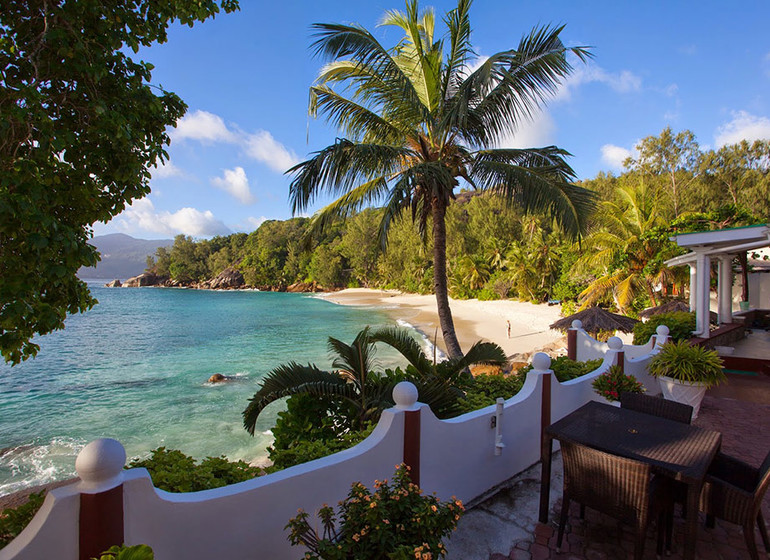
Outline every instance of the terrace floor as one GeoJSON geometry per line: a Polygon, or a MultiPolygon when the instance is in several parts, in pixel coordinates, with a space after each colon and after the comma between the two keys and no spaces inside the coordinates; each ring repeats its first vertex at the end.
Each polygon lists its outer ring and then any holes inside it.
{"type": "MultiPolygon", "coordinates": [[[[556,551],[556,534],[561,506],[562,467],[560,453],[554,454],[549,524],[542,524],[537,521],[539,501],[540,466],[536,465],[514,479],[510,487],[467,511],[449,542],[448,560],[536,560],[553,559],[576,560],[630,559],[633,549],[633,533],[627,526],[619,526],[616,520],[587,509],[584,521],[579,518],[579,505],[572,505],[561,552],[556,551]]],[[[764,376],[730,376],[729,383],[708,393],[694,424],[723,433],[722,450],[758,467],[770,449],[770,379],[764,376]]],[[[699,524],[696,558],[703,560],[735,560],[749,558],[740,527],[718,521],[715,529],[706,529],[704,523],[699,524]]],[[[684,522],[678,514],[675,518],[674,543],[671,558],[682,558],[684,522]]],[[[655,530],[651,526],[645,551],[645,558],[655,559],[655,530]]],[[[766,520],[770,520],[770,492],[763,501],[763,513],[766,520]]],[[[759,550],[763,551],[761,537],[755,529],[759,550]]]]}

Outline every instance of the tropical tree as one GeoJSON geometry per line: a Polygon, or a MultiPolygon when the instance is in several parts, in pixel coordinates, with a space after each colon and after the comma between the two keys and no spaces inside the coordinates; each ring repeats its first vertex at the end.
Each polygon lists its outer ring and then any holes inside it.
{"type": "Polygon", "coordinates": [[[657,305],[654,287],[665,272],[661,261],[658,257],[663,247],[660,237],[653,235],[653,230],[664,223],[657,211],[657,199],[644,184],[618,186],[615,200],[603,202],[595,216],[597,226],[584,241],[586,250],[576,264],[577,271],[598,270],[600,275],[580,294],[581,310],[594,305],[608,294],[612,294],[621,312],[628,312],[636,298],[642,293],[648,296],[653,305],[657,305]],[[658,266],[649,266],[655,262],[658,266]]]}
{"type": "Polygon", "coordinates": [[[13,365],[36,354],[39,348],[32,338],[62,328],[67,314],[87,311],[97,302],[76,274],[81,266],[94,266],[100,257],[95,247],[89,244],[94,222],[106,222],[150,191],[151,168],[167,159],[168,130],[185,114],[186,106],[178,96],[152,84],[152,65],[131,57],[141,49],[168,40],[168,28],[176,22],[191,26],[218,13],[237,10],[238,0],[136,0],[129,2],[106,2],[95,0],[3,0],[0,12],[0,234],[0,355],[13,365]]]}
{"type": "Polygon", "coordinates": [[[369,422],[377,419],[382,410],[393,405],[392,390],[398,381],[409,380],[417,385],[421,402],[429,404],[436,413],[449,412],[458,398],[463,395],[460,385],[469,377],[468,368],[476,364],[504,365],[507,356],[500,347],[492,343],[477,342],[464,357],[440,362],[427,358],[419,344],[407,330],[394,327],[372,331],[366,326],[350,345],[330,336],[328,340],[329,351],[336,356],[332,363],[333,371],[325,371],[312,364],[303,365],[293,361],[277,367],[269,373],[243,413],[245,429],[253,436],[257,419],[266,406],[282,398],[297,395],[308,395],[336,403],[334,409],[338,414],[341,409],[346,418],[340,418],[340,424],[355,429],[361,429],[369,422]],[[410,363],[405,372],[378,373],[375,357],[377,341],[395,348],[410,363]]]}
{"type": "Polygon", "coordinates": [[[305,211],[320,193],[340,197],[316,214],[312,223],[318,230],[371,204],[385,203],[379,238],[385,243],[388,227],[408,209],[423,233],[430,222],[433,245],[433,285],[444,342],[451,357],[459,358],[463,354],[455,333],[447,292],[445,215],[461,179],[475,189],[493,191],[527,212],[540,211],[551,214],[568,233],[580,235],[594,198],[588,190],[571,184],[575,174],[566,161],[567,151],[554,146],[526,149],[494,148],[536,112],[572,70],[568,53],[583,61],[590,55],[585,47],[566,48],[560,38],[563,27],[538,27],[522,38],[517,48],[496,53],[471,71],[469,64],[473,53],[470,42],[470,0],[462,0],[443,18],[447,30],[444,38],[435,38],[435,13],[431,10],[419,11],[417,0],[407,0],[405,12],[387,11],[380,25],[398,27],[405,36],[389,50],[360,25],[314,24],[317,38],[313,45],[316,54],[329,61],[310,90],[310,115],[322,115],[345,136],[288,171],[292,176],[290,196],[294,213],[305,211]]]}

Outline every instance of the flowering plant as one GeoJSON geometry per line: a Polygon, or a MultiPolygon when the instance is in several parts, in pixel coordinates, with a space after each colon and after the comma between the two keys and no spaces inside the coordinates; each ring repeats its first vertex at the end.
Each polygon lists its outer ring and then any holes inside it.
{"type": "Polygon", "coordinates": [[[592,386],[597,393],[610,401],[617,401],[621,392],[643,393],[645,389],[642,383],[637,380],[633,375],[626,375],[619,366],[615,365],[609,368],[606,372],[602,374],[593,381],[592,386]]]}
{"type": "Polygon", "coordinates": [[[454,530],[463,510],[462,502],[455,499],[443,503],[434,495],[424,495],[421,489],[410,481],[408,466],[402,464],[397,466],[391,485],[387,480],[374,482],[374,493],[359,482],[353,484],[347,498],[340,502],[338,516],[332,507],[325,505],[317,512],[323,529],[321,535],[309,524],[309,514],[300,508],[297,516],[291,519],[286,527],[290,532],[289,539],[292,545],[303,545],[309,550],[303,557],[307,560],[380,560],[384,559],[399,560],[413,559],[430,560],[444,557],[446,553],[442,540],[454,530]]]}

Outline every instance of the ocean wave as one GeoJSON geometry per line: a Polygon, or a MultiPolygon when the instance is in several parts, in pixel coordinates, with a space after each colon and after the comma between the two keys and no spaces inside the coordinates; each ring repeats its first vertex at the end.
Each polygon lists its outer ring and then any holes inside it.
{"type": "Polygon", "coordinates": [[[77,455],[87,442],[81,439],[66,437],[56,437],[46,443],[27,444],[6,448],[0,451],[0,472],[6,472],[11,476],[2,478],[6,481],[0,484],[0,495],[9,494],[33,486],[42,485],[76,476],[74,465],[77,455]]]}
{"type": "Polygon", "coordinates": [[[397,319],[396,323],[400,326],[417,332],[422,341],[424,355],[433,361],[435,353],[435,360],[438,362],[443,361],[448,357],[445,353],[437,347],[434,344],[429,336],[410,323],[402,319],[397,319]]]}

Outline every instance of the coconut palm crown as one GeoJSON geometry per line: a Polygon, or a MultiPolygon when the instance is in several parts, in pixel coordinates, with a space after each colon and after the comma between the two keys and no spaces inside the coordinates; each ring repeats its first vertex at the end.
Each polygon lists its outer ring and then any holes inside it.
{"type": "Polygon", "coordinates": [[[446,35],[442,38],[435,38],[435,13],[430,9],[420,11],[416,0],[407,0],[405,12],[387,11],[379,25],[398,27],[405,35],[393,48],[387,49],[368,31],[359,25],[315,24],[314,54],[328,61],[310,92],[310,115],[321,115],[345,136],[291,169],[290,198],[294,213],[305,211],[320,194],[340,197],[314,215],[313,226],[319,230],[338,219],[347,217],[369,205],[382,204],[385,208],[379,235],[384,246],[389,225],[407,208],[423,233],[432,225],[434,287],[443,337],[450,357],[462,357],[450,311],[447,290],[445,212],[462,180],[473,189],[493,191],[527,212],[534,211],[548,213],[568,234],[580,235],[594,200],[590,192],[571,183],[576,176],[565,160],[569,152],[554,146],[526,149],[496,148],[538,110],[572,71],[568,53],[584,62],[591,53],[584,47],[566,48],[559,37],[563,27],[538,27],[522,38],[517,48],[494,54],[473,70],[469,64],[475,57],[470,42],[469,0],[459,0],[456,8],[445,15],[446,35]]]}

